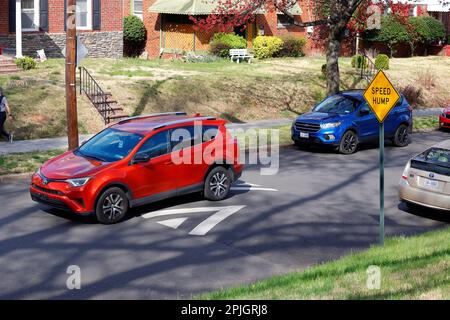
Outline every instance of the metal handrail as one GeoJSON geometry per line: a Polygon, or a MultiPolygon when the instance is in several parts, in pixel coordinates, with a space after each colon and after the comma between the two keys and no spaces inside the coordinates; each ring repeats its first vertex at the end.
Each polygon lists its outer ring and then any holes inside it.
{"type": "Polygon", "coordinates": [[[373,80],[372,79],[375,75],[377,71],[377,69],[373,61],[364,53],[362,54],[364,60],[361,67],[361,79],[365,79],[364,78],[369,81],[373,80]],[[368,65],[366,68],[366,64],[365,62],[366,60],[368,65]]]}
{"type": "Polygon", "coordinates": [[[115,113],[111,106],[111,102],[108,101],[107,95],[96,81],[88,71],[83,67],[79,67],[79,88],[80,94],[85,93],[86,95],[94,105],[100,114],[103,118],[106,124],[108,124],[108,115],[111,113],[115,113]]]}

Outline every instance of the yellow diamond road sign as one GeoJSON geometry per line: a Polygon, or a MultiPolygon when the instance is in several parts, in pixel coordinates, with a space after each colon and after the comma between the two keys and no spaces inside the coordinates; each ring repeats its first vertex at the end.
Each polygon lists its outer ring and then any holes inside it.
{"type": "Polygon", "coordinates": [[[380,70],[371,83],[365,92],[364,97],[371,108],[375,114],[379,122],[382,124],[390,112],[394,107],[400,99],[400,96],[392,84],[383,71],[380,70]]]}

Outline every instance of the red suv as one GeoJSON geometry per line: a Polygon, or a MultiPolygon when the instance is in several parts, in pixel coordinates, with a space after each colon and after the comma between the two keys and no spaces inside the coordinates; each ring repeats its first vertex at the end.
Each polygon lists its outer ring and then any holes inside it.
{"type": "Polygon", "coordinates": [[[209,117],[193,116],[178,112],[128,118],[105,129],[73,151],[67,152],[46,162],[33,176],[30,188],[31,197],[34,201],[80,214],[95,214],[99,222],[106,224],[116,223],[123,219],[129,208],[179,195],[202,192],[206,199],[214,201],[222,200],[227,197],[232,183],[241,176],[243,167],[238,161],[238,147],[236,139],[232,138],[225,128],[226,121],[209,117]]]}
{"type": "Polygon", "coordinates": [[[450,106],[446,108],[440,116],[439,119],[439,124],[441,129],[450,129],[450,106]]]}

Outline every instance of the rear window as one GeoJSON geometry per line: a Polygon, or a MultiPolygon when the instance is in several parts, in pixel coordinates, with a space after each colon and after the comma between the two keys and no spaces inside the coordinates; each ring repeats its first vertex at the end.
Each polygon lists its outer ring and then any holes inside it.
{"type": "Polygon", "coordinates": [[[420,155],[413,159],[411,163],[411,167],[415,168],[420,170],[429,171],[445,175],[450,176],[450,150],[438,148],[431,148],[420,155]]]}

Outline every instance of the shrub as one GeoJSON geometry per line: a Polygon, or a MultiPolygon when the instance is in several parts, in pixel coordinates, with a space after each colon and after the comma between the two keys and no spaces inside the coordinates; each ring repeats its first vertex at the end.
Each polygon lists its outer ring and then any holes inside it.
{"type": "Polygon", "coordinates": [[[283,42],[283,46],[282,48],[278,54],[278,56],[283,57],[297,57],[304,56],[303,49],[306,44],[306,39],[302,37],[297,37],[290,35],[286,36],[282,36],[281,38],[283,42]]]}
{"type": "Polygon", "coordinates": [[[278,37],[272,36],[259,36],[254,39],[253,45],[255,53],[255,57],[260,59],[271,58],[277,55],[281,50],[284,44],[282,39],[278,37]]]}
{"type": "Polygon", "coordinates": [[[233,33],[218,33],[215,34],[211,43],[210,44],[210,53],[217,56],[222,57],[229,57],[229,49],[245,49],[247,46],[247,41],[242,37],[233,33]]]}
{"type": "Polygon", "coordinates": [[[138,43],[146,40],[146,29],[144,24],[141,19],[133,15],[134,16],[128,16],[124,18],[124,26],[123,35],[124,41],[138,43]]]}
{"type": "Polygon", "coordinates": [[[387,55],[383,54],[379,54],[376,58],[375,62],[375,66],[377,70],[389,70],[390,66],[389,65],[389,58],[387,55]]]}
{"type": "Polygon", "coordinates": [[[36,60],[30,57],[23,57],[15,60],[15,63],[16,65],[24,70],[28,70],[35,69],[37,65],[36,60]]]}
{"type": "Polygon", "coordinates": [[[422,90],[419,88],[415,88],[411,85],[407,85],[407,86],[401,89],[401,92],[406,99],[410,105],[414,107],[417,106],[420,100],[422,94],[422,90]]]}
{"type": "Polygon", "coordinates": [[[366,58],[362,55],[360,54],[358,54],[354,56],[351,61],[351,66],[354,68],[361,69],[364,65],[364,68],[367,68],[368,66],[368,62],[366,58]]]}
{"type": "Polygon", "coordinates": [[[124,46],[124,52],[126,56],[139,56],[143,52],[145,47],[146,33],[146,29],[141,19],[135,16],[128,16],[124,18],[124,28],[123,32],[124,46]]]}
{"type": "Polygon", "coordinates": [[[431,16],[424,16],[422,19],[424,20],[428,27],[430,32],[429,39],[429,41],[444,40],[446,35],[445,28],[442,22],[435,18],[431,16]]]}

